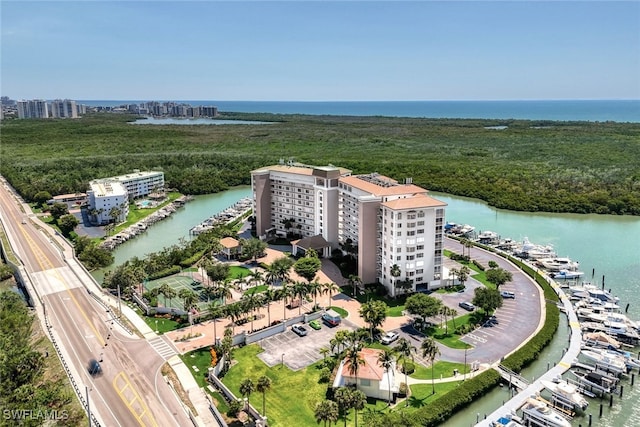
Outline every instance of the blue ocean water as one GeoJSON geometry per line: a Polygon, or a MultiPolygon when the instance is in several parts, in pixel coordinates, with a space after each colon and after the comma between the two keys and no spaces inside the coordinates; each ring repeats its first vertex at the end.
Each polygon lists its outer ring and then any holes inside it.
{"type": "MultiPolygon", "coordinates": [[[[292,114],[374,116],[436,118],[520,119],[570,121],[591,121],[640,122],[640,100],[528,100],[506,101],[342,101],[338,102],[266,101],[174,101],[195,105],[217,106],[220,112],[269,113],[292,114]]],[[[77,102],[91,106],[117,106],[131,104],[138,104],[146,101],[104,100],[83,100],[77,102]]]]}

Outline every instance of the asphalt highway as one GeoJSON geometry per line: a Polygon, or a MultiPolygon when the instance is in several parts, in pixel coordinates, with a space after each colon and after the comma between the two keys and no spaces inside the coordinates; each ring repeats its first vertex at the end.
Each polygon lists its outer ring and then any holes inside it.
{"type": "Polygon", "coordinates": [[[88,395],[91,410],[103,426],[186,426],[192,423],[174,393],[161,376],[160,370],[165,360],[147,341],[125,332],[112,318],[112,312],[108,311],[91,296],[85,284],[94,280],[80,269],[70,267],[76,262],[69,251],[65,251],[37,222],[29,218],[20,208],[20,204],[3,182],[0,186],[0,202],[3,224],[14,251],[22,262],[42,302],[54,335],[80,389],[88,395]],[[89,362],[92,358],[101,361],[102,374],[93,376],[89,373],[89,362]]]}

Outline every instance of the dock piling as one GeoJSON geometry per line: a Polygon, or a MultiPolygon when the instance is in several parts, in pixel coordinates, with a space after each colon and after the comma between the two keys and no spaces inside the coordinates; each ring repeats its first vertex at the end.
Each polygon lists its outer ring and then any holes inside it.
{"type": "Polygon", "coordinates": [[[601,419],[603,412],[603,405],[604,404],[600,403],[599,410],[599,416],[601,419]]]}

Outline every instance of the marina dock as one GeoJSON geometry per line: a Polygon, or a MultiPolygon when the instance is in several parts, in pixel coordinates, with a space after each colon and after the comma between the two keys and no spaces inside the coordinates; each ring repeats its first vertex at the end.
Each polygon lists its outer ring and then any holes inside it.
{"type": "Polygon", "coordinates": [[[219,225],[231,223],[241,218],[252,210],[252,202],[251,198],[243,198],[233,205],[205,220],[201,223],[193,227],[188,231],[190,235],[194,236],[210,230],[219,225]]]}
{"type": "Polygon", "coordinates": [[[538,395],[544,388],[541,382],[542,380],[551,381],[555,378],[560,377],[570,369],[580,353],[582,346],[582,333],[577,317],[570,300],[565,294],[559,285],[553,280],[550,281],[551,285],[560,298],[561,303],[568,317],[571,334],[567,350],[559,363],[554,366],[548,371],[532,383],[526,386],[524,383],[519,384],[524,387],[520,392],[502,406],[492,413],[487,415],[485,419],[479,422],[476,426],[483,427],[491,427],[493,422],[501,417],[506,413],[515,413],[526,404],[528,399],[532,396],[538,395]]]}

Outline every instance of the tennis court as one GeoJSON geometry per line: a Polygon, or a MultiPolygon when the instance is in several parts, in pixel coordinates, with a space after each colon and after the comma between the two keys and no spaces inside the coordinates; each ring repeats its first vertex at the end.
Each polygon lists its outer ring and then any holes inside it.
{"type": "Polygon", "coordinates": [[[170,299],[161,293],[157,296],[159,304],[165,307],[169,307],[184,310],[184,305],[183,300],[178,295],[182,289],[187,289],[196,293],[199,298],[198,307],[198,311],[202,311],[208,303],[207,296],[203,294],[204,286],[199,282],[195,280],[189,275],[174,275],[154,280],[146,281],[144,284],[145,289],[148,291],[158,288],[165,284],[169,285],[176,293],[175,297],[170,299]]]}

